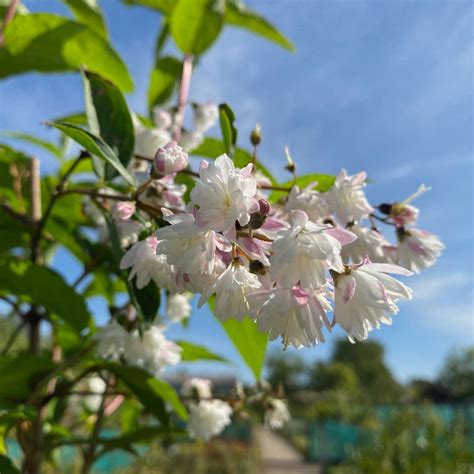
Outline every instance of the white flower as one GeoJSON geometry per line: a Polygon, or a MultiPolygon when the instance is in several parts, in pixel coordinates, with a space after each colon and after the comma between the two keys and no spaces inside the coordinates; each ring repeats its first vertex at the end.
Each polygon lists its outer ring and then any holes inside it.
{"type": "Polygon", "coordinates": [[[318,222],[329,214],[328,208],[323,194],[313,190],[316,183],[312,183],[301,191],[297,186],[293,186],[289,194],[285,209],[288,212],[294,210],[301,210],[305,211],[311,221],[318,222]]]}
{"type": "Polygon", "coordinates": [[[380,232],[376,230],[367,227],[363,227],[357,224],[355,224],[349,227],[349,229],[353,234],[357,236],[356,240],[342,248],[341,255],[344,262],[349,263],[350,259],[354,264],[362,261],[367,255],[372,262],[380,262],[378,263],[388,262],[388,259],[386,255],[386,248],[389,244],[380,232]]]}
{"type": "Polygon", "coordinates": [[[156,172],[163,175],[172,174],[180,171],[187,167],[189,161],[188,154],[184,152],[180,146],[179,147],[175,141],[171,141],[157,150],[154,160],[154,167],[156,172]]]}
{"type": "Polygon", "coordinates": [[[318,343],[325,341],[322,330],[323,322],[329,330],[331,328],[324,312],[331,307],[323,294],[315,291],[308,291],[296,285],[292,288],[275,288],[261,294],[255,293],[256,303],[261,307],[256,312],[258,327],[263,331],[269,333],[270,340],[274,340],[281,336],[285,348],[289,345],[296,348],[313,346],[318,343]],[[263,305],[258,304],[265,298],[263,305]]]}
{"type": "Polygon", "coordinates": [[[173,280],[173,270],[168,263],[165,255],[155,253],[158,243],[157,237],[151,236],[144,240],[136,243],[130,248],[122,258],[120,265],[120,269],[132,268],[128,279],[132,280],[136,276],[136,285],[138,289],[144,288],[152,279],[158,287],[164,287],[170,289],[174,289],[173,280]]]}
{"type": "Polygon", "coordinates": [[[281,429],[291,418],[287,402],[284,400],[271,398],[267,401],[269,401],[269,408],[265,412],[265,424],[272,429],[281,429]]]}
{"type": "Polygon", "coordinates": [[[143,127],[139,127],[135,135],[135,145],[134,154],[140,156],[153,159],[158,149],[170,142],[172,138],[169,132],[164,130],[155,128],[151,129],[143,127]]]}
{"type": "Polygon", "coordinates": [[[254,198],[257,188],[256,180],[251,175],[252,164],[241,170],[235,168],[233,163],[225,154],[220,156],[213,162],[209,164],[205,161],[201,161],[200,177],[191,192],[191,199],[197,207],[196,216],[198,223],[217,231],[224,231],[235,227],[236,220],[243,226],[249,223],[250,213],[258,211],[258,204],[254,198]]]}
{"type": "Polygon", "coordinates": [[[197,226],[193,215],[183,214],[164,217],[171,225],[157,230],[156,235],[159,240],[158,251],[166,255],[168,263],[175,266],[183,273],[212,273],[214,267],[215,259],[216,240],[214,232],[205,229],[201,229],[197,226]]]}
{"type": "Polygon", "coordinates": [[[226,426],[231,423],[232,409],[228,403],[218,399],[212,400],[202,400],[195,404],[191,404],[188,425],[188,431],[192,437],[202,439],[206,441],[222,432],[226,426]]]}
{"type": "Polygon", "coordinates": [[[192,294],[172,294],[168,296],[166,304],[167,308],[167,316],[172,322],[177,323],[181,322],[189,317],[191,313],[191,306],[189,300],[192,296],[192,294]]]}
{"type": "Polygon", "coordinates": [[[164,328],[156,326],[152,326],[141,335],[136,331],[130,334],[130,339],[127,343],[125,356],[127,363],[141,367],[156,375],[160,374],[165,367],[178,364],[181,359],[181,353],[182,349],[176,344],[165,337],[163,333],[164,328]]]}
{"type": "Polygon", "coordinates": [[[113,205],[112,212],[113,217],[117,220],[121,220],[125,221],[130,219],[133,215],[135,213],[136,207],[134,202],[120,201],[113,205]]]}
{"type": "Polygon", "coordinates": [[[179,140],[179,145],[187,152],[193,151],[195,149],[204,141],[204,134],[199,131],[191,131],[183,130],[181,136],[179,140]]]}
{"type": "Polygon", "coordinates": [[[185,380],[181,389],[182,396],[187,397],[193,397],[197,395],[200,399],[208,399],[212,398],[212,382],[210,379],[198,378],[196,377],[185,380]]]}
{"type": "Polygon", "coordinates": [[[214,313],[222,320],[226,320],[232,318],[239,320],[249,314],[249,307],[248,294],[260,288],[261,284],[257,276],[253,274],[240,262],[234,260],[227,268],[207,290],[202,294],[197,307],[201,307],[214,292],[216,295],[215,308],[214,313]]]}
{"type": "Polygon", "coordinates": [[[271,264],[270,271],[273,280],[279,282],[282,286],[291,287],[297,284],[307,288],[314,288],[324,285],[326,281],[325,270],[329,268],[339,271],[344,270],[340,254],[341,242],[330,234],[333,230],[330,225],[321,225],[311,222],[304,211],[291,211],[292,228],[279,231],[271,247],[273,254],[270,260],[271,264]]]}
{"type": "Polygon", "coordinates": [[[347,332],[350,342],[367,339],[369,333],[374,327],[379,328],[381,323],[390,325],[392,321],[390,315],[399,312],[396,303],[399,299],[412,299],[412,290],[396,279],[385,274],[390,273],[405,275],[412,275],[409,271],[401,267],[390,264],[371,263],[368,259],[359,264],[346,267],[345,273],[335,276],[335,301],[334,322],[340,325],[347,332]]]}
{"type": "Polygon", "coordinates": [[[129,333],[119,324],[114,319],[109,324],[99,330],[99,332],[94,336],[94,340],[97,342],[96,351],[100,358],[112,360],[118,360],[124,354],[128,339],[129,333]]]}
{"type": "Polygon", "coordinates": [[[83,402],[86,407],[89,411],[94,413],[98,411],[102,402],[103,394],[106,390],[107,386],[106,382],[99,376],[93,376],[87,379],[88,388],[90,392],[94,393],[94,395],[88,395],[83,398],[83,402]]]}
{"type": "Polygon", "coordinates": [[[330,211],[335,213],[342,224],[346,224],[350,222],[359,221],[368,216],[374,210],[368,202],[362,189],[365,184],[366,176],[366,172],[361,172],[355,175],[348,176],[346,170],[342,169],[338,175],[334,184],[326,194],[326,198],[330,211]]]}
{"type": "Polygon", "coordinates": [[[217,105],[213,103],[194,103],[193,106],[194,118],[194,122],[196,130],[203,133],[212,127],[216,122],[219,116],[219,110],[217,105]]]}
{"type": "Polygon", "coordinates": [[[152,113],[153,117],[153,121],[155,125],[158,129],[167,129],[171,127],[173,123],[173,119],[169,111],[156,105],[153,109],[152,113]]]}
{"type": "Polygon", "coordinates": [[[411,228],[409,230],[401,229],[397,232],[399,242],[397,256],[398,260],[398,264],[417,273],[434,264],[444,249],[444,245],[437,236],[421,229],[411,228]]]}

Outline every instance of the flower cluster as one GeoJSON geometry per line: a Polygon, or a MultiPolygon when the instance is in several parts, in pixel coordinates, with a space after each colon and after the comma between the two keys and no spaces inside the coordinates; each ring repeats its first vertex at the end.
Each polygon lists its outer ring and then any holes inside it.
{"type": "MultiPolygon", "coordinates": [[[[365,339],[372,329],[391,322],[391,315],[398,313],[398,300],[411,299],[411,290],[389,274],[409,275],[431,265],[441,253],[443,246],[438,237],[413,227],[420,211],[408,203],[427,189],[423,186],[405,201],[373,207],[365,196],[366,175],[362,172],[351,176],[343,169],[327,192],[317,192],[315,182],[302,189],[295,185],[288,189],[287,197],[272,205],[263,190],[270,186],[256,173],[253,164],[238,169],[227,155],[221,155],[211,162],[201,161],[198,178],[190,191],[190,201],[185,207],[182,199],[175,209],[163,205],[162,173],[169,179],[166,188],[177,186],[172,180],[188,163],[187,155],[177,143],[171,141],[158,149],[155,158],[153,179],[144,194],[149,195],[149,189],[153,189],[153,204],[161,207],[162,218],[167,224],[133,245],[122,258],[121,269],[131,268],[130,279],[136,278],[136,286],[143,289],[151,280],[170,294],[168,308],[171,320],[178,321],[189,314],[188,294],[200,293],[199,307],[215,296],[215,314],[221,319],[250,317],[273,340],[280,337],[284,346],[308,347],[325,341],[325,334],[337,324],[345,330],[351,341],[365,339]],[[376,219],[393,227],[398,240],[398,245],[391,244],[375,225],[376,219]],[[331,322],[328,315],[331,310],[334,314],[331,322]]],[[[135,209],[120,202],[115,206],[118,222],[130,219],[135,209]]],[[[203,121],[208,112],[201,112],[203,121]]]]}
{"type": "Polygon", "coordinates": [[[219,399],[212,399],[212,383],[209,379],[192,378],[185,381],[180,392],[188,400],[189,414],[188,431],[192,437],[202,439],[206,441],[222,432],[226,426],[231,423],[232,409],[228,403],[219,399]]]}

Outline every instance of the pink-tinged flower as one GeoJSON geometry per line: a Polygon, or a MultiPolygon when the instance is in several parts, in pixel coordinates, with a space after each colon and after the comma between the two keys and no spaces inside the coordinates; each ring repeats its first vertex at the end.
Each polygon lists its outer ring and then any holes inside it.
{"type": "Polygon", "coordinates": [[[389,243],[380,232],[374,229],[355,224],[349,227],[349,229],[353,234],[357,236],[357,239],[348,245],[343,247],[341,253],[342,258],[345,263],[357,263],[362,261],[367,255],[372,262],[383,263],[390,263],[386,255],[386,248],[389,244],[389,243]]]}
{"type": "Polygon", "coordinates": [[[327,268],[342,272],[343,266],[340,254],[342,245],[341,239],[345,244],[355,239],[354,235],[342,229],[334,229],[329,225],[322,225],[311,222],[304,211],[291,211],[291,228],[282,230],[277,235],[271,247],[273,254],[270,258],[270,271],[273,280],[279,282],[282,286],[289,287],[299,284],[306,288],[314,288],[324,285],[326,281],[326,272],[327,268]]]}
{"type": "Polygon", "coordinates": [[[386,274],[390,273],[404,275],[411,275],[412,273],[401,267],[389,264],[372,263],[367,259],[359,264],[346,267],[344,273],[335,275],[335,297],[334,324],[339,324],[347,333],[350,341],[363,340],[367,338],[370,331],[375,328],[379,328],[381,323],[388,324],[392,322],[390,314],[395,314],[399,311],[396,302],[400,299],[412,299],[412,290],[396,279],[386,274]]]}
{"type": "Polygon", "coordinates": [[[224,153],[213,162],[209,164],[205,161],[201,161],[200,178],[191,192],[191,200],[196,206],[196,219],[203,227],[207,227],[216,231],[226,231],[235,227],[235,222],[239,221],[240,225],[244,226],[250,222],[250,214],[259,210],[259,205],[254,198],[257,188],[256,180],[251,175],[252,165],[250,164],[243,169],[236,169],[232,161],[224,153]]]}
{"type": "Polygon", "coordinates": [[[171,141],[157,151],[154,160],[154,167],[156,172],[163,175],[173,174],[182,170],[188,165],[189,160],[188,155],[175,141],[171,141]]]}
{"type": "MultiPolygon", "coordinates": [[[[387,206],[388,210],[389,217],[393,220],[397,227],[402,227],[414,224],[416,223],[419,213],[419,209],[409,204],[413,200],[430,189],[423,184],[419,186],[416,192],[411,195],[400,203],[396,203],[387,206]]],[[[382,210],[384,205],[380,205],[378,209],[382,210]]]]}
{"type": "Polygon", "coordinates": [[[194,403],[190,405],[190,409],[188,425],[188,430],[191,437],[202,439],[206,441],[219,434],[223,431],[225,427],[231,423],[232,408],[228,403],[218,399],[212,400],[201,400],[196,404],[194,403]]]}
{"type": "Polygon", "coordinates": [[[208,379],[194,377],[189,379],[185,380],[181,389],[181,395],[185,397],[193,397],[197,396],[199,399],[212,399],[212,380],[208,379]]]}
{"type": "Polygon", "coordinates": [[[345,225],[350,222],[357,222],[368,216],[374,209],[368,202],[363,191],[365,185],[366,177],[366,172],[361,172],[355,175],[349,176],[344,168],[338,175],[334,184],[329,191],[325,193],[326,201],[331,212],[335,213],[341,223],[345,225]]]}
{"type": "Polygon", "coordinates": [[[301,210],[305,211],[311,221],[315,222],[319,222],[326,217],[329,213],[328,207],[324,197],[325,195],[313,189],[317,183],[312,183],[300,191],[299,186],[293,186],[289,194],[285,209],[288,212],[294,210],[301,210]]]}
{"type": "Polygon", "coordinates": [[[171,137],[170,133],[164,130],[154,128],[151,129],[140,126],[136,132],[135,137],[135,145],[134,154],[136,155],[145,157],[150,159],[154,157],[158,149],[162,147],[170,141],[171,137]]]}
{"type": "Polygon", "coordinates": [[[217,105],[213,103],[193,103],[194,120],[194,124],[197,131],[204,133],[214,125],[217,121],[219,117],[219,110],[217,105]]]}
{"type": "Polygon", "coordinates": [[[313,346],[318,343],[325,341],[322,330],[323,324],[330,330],[330,326],[326,316],[326,310],[331,309],[329,304],[324,295],[325,288],[317,291],[304,289],[298,285],[291,288],[276,287],[268,291],[257,292],[250,297],[256,297],[252,305],[256,314],[257,324],[261,331],[268,332],[270,340],[275,340],[281,336],[284,347],[292,346],[296,348],[313,346]]]}
{"type": "Polygon", "coordinates": [[[244,317],[249,314],[250,307],[249,306],[248,295],[260,288],[261,284],[257,276],[253,274],[241,263],[237,261],[233,261],[211,286],[203,292],[198,304],[198,308],[202,306],[212,294],[216,293],[215,309],[214,311],[217,317],[224,321],[230,318],[240,320],[244,317]]]}
{"type": "Polygon", "coordinates": [[[444,249],[444,245],[437,236],[424,230],[413,228],[407,230],[400,228],[397,233],[399,242],[397,256],[398,260],[398,264],[416,273],[420,272],[424,269],[434,264],[444,249]]]}
{"type": "Polygon", "coordinates": [[[159,288],[163,287],[172,290],[174,287],[174,269],[168,263],[165,255],[160,255],[155,252],[159,241],[155,237],[151,236],[144,240],[136,243],[125,253],[120,263],[120,269],[132,268],[128,279],[132,280],[136,276],[136,285],[138,289],[144,288],[152,279],[159,288]]]}
{"type": "Polygon", "coordinates": [[[119,201],[113,206],[112,213],[114,218],[122,221],[129,220],[133,215],[135,213],[136,207],[134,202],[119,201]]]}
{"type": "Polygon", "coordinates": [[[175,266],[182,274],[205,273],[212,273],[215,262],[215,253],[218,240],[215,232],[201,228],[197,225],[194,216],[187,214],[166,216],[165,218],[171,225],[157,230],[156,235],[159,240],[157,252],[165,254],[169,264],[175,266]]]}

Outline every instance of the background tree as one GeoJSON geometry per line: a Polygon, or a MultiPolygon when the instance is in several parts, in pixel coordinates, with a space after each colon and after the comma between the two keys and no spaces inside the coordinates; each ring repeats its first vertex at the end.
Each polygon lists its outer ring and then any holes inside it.
{"type": "Polygon", "coordinates": [[[283,353],[279,351],[273,351],[268,357],[266,365],[267,369],[267,378],[273,387],[282,386],[286,393],[292,393],[299,389],[303,388],[305,384],[306,372],[306,364],[300,355],[296,353],[283,353]]]}
{"type": "Polygon", "coordinates": [[[460,349],[453,350],[446,360],[440,372],[438,379],[440,386],[450,394],[453,399],[461,401],[474,398],[474,346],[460,349]]]}
{"type": "Polygon", "coordinates": [[[359,342],[355,344],[350,343],[347,339],[336,341],[330,361],[346,364],[354,370],[362,390],[366,393],[369,400],[376,403],[389,403],[399,401],[402,391],[401,386],[394,378],[386,364],[384,358],[384,348],[380,343],[372,341],[359,342]]]}

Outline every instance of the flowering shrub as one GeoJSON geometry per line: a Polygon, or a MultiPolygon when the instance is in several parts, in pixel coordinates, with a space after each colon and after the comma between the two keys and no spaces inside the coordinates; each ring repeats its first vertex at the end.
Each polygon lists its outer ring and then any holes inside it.
{"type": "MultiPolygon", "coordinates": [[[[191,0],[156,2],[132,1],[157,8],[165,18],[149,89],[150,119],[130,112],[122,92],[131,89],[131,80],[123,63],[109,44],[100,8],[95,2],[68,2],[75,19],[21,10],[15,15],[16,1],[7,8],[0,53],[6,66],[3,76],[34,70],[48,71],[81,70],[85,97],[85,113],[46,123],[62,133],[62,142],[75,141],[77,155],[71,159],[63,147],[23,135],[13,136],[41,145],[61,159],[57,175],[40,176],[38,161],[6,145],[0,145],[2,222],[0,294],[20,323],[3,350],[0,362],[0,414],[1,433],[15,433],[23,452],[23,473],[39,473],[42,461],[63,445],[81,445],[84,458],[82,472],[87,473],[99,456],[112,449],[134,450],[133,445],[157,437],[167,445],[188,436],[207,440],[219,433],[250,404],[261,406],[268,426],[279,429],[290,417],[285,400],[278,399],[268,384],[261,382],[248,394],[239,386],[224,400],[213,397],[211,382],[192,378],[183,385],[180,396],[163,377],[163,370],[182,361],[223,359],[202,346],[166,339],[166,325],[185,322],[190,316],[192,295],[200,294],[198,307],[208,303],[258,381],[268,340],[281,340],[283,347],[310,347],[323,342],[336,324],[342,326],[351,341],[367,339],[370,331],[392,321],[399,300],[413,297],[410,288],[390,275],[409,275],[433,264],[444,247],[436,236],[415,227],[419,211],[410,203],[425,187],[403,201],[370,205],[363,191],[368,182],[364,171],[350,176],[344,169],[336,176],[317,174],[300,176],[288,150],[286,168],[292,177],[287,184],[278,183],[258,159],[262,135],[259,125],[250,134],[251,153],[238,146],[234,115],[228,104],[188,103],[188,92],[194,63],[216,39],[225,23],[247,28],[291,50],[291,43],[264,19],[237,1],[191,0]],[[74,282],[51,269],[51,258],[59,245],[69,250],[83,266],[83,271],[74,282]],[[85,301],[98,294],[109,302],[110,323],[97,328],[85,301]],[[104,419],[120,409],[129,410],[117,439],[101,436],[104,419]],[[11,348],[16,336],[26,328],[29,332],[29,350],[16,353],[11,348]],[[184,55],[182,61],[161,53],[171,38],[184,55]],[[223,139],[205,136],[218,120],[223,139]],[[381,224],[394,231],[397,244],[392,244],[382,233],[381,224]],[[193,128],[185,128],[185,113],[193,113],[193,128]],[[195,169],[189,155],[207,158],[195,169]],[[42,328],[50,334],[51,344],[40,337],[42,328]],[[168,105],[178,89],[176,105],[168,105]],[[50,49],[55,40],[62,48],[50,49]],[[135,398],[140,404],[126,405],[135,398]],[[34,61],[27,53],[35,50],[34,61]]],[[[1,454],[0,472],[16,472],[12,463],[1,454]]]]}

